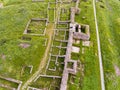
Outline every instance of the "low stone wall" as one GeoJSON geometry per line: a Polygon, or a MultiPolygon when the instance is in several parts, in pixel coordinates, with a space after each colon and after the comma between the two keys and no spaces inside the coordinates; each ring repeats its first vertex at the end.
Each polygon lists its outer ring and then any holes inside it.
{"type": "Polygon", "coordinates": [[[64,63],[64,68],[61,82],[60,89],[61,90],[67,90],[67,84],[69,73],[75,74],[76,72],[77,62],[75,62],[72,60],[71,59],[72,46],[73,38],[73,32],[71,29],[69,32],[69,37],[67,47],[66,54],[64,62],[65,64],[64,63]],[[68,63],[69,62],[73,62],[74,63],[73,68],[73,69],[67,67],[68,63]]]}
{"type": "Polygon", "coordinates": [[[32,33],[28,33],[29,29],[28,31],[29,26],[32,21],[38,22],[39,21],[45,21],[46,22],[45,25],[46,26],[47,26],[48,22],[48,19],[46,18],[33,18],[29,20],[27,24],[23,33],[24,34],[26,34],[36,36],[44,36],[46,32],[46,27],[44,29],[42,34],[41,32],[39,35],[39,33],[37,34],[32,33]]]}
{"type": "Polygon", "coordinates": [[[11,78],[7,78],[2,76],[0,76],[0,78],[5,80],[8,81],[15,83],[19,84],[18,85],[18,87],[17,88],[6,86],[8,85],[0,84],[1,87],[7,88],[11,90],[20,90],[22,83],[22,81],[16,80],[11,78]]]}

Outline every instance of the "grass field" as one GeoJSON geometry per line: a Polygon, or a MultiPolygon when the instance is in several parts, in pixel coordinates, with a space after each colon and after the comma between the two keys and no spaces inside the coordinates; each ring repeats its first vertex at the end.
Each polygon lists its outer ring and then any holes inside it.
{"type": "Polygon", "coordinates": [[[23,37],[23,33],[26,25],[29,19],[30,20],[32,18],[46,18],[46,16],[41,12],[45,12],[47,4],[39,3],[32,3],[31,0],[23,0],[25,1],[17,0],[1,0],[0,2],[3,2],[4,4],[4,8],[0,9],[0,75],[2,75],[8,77],[9,77],[20,80],[24,82],[32,75],[26,71],[21,76],[22,70],[22,68],[25,66],[33,65],[33,73],[36,71],[40,63],[40,61],[43,57],[44,52],[46,48],[43,43],[44,41],[48,36],[45,36],[41,37],[24,35],[24,37],[28,37],[31,39],[29,40],[24,40],[20,38],[23,37]],[[26,48],[20,47],[21,42],[22,43],[26,43],[30,45],[30,47],[26,48]]]}
{"type": "MultiPolygon", "coordinates": [[[[0,50],[0,54],[6,56],[6,59],[4,60],[1,59],[0,64],[0,74],[21,80],[24,82],[31,76],[28,72],[29,71],[24,72],[21,76],[21,71],[22,67],[30,65],[34,66],[33,70],[33,74],[38,67],[41,60],[45,50],[45,48],[42,43],[45,37],[46,39],[47,37],[48,36],[42,37],[28,36],[26,36],[31,38],[31,40],[21,40],[22,35],[23,37],[23,32],[28,21],[31,18],[37,17],[38,18],[44,18],[46,17],[46,13],[42,14],[41,13],[45,12],[47,8],[46,9],[47,5],[46,4],[38,3],[33,3],[29,0],[21,1],[20,0],[16,1],[12,0],[10,1],[8,0],[4,1],[4,5],[5,5],[3,9],[1,9],[0,16],[0,36],[1,34],[0,41],[0,45],[1,43],[0,50]],[[22,48],[18,45],[23,42],[31,45],[27,48],[22,48]],[[6,16],[9,12],[9,17],[8,15],[6,16]],[[6,66],[9,65],[9,67],[6,66]],[[41,47],[43,48],[38,48],[41,47]]],[[[80,53],[78,54],[73,53],[71,58],[75,59],[80,60],[84,66],[84,72],[78,72],[76,76],[74,84],[68,83],[68,89],[71,90],[100,90],[99,68],[98,62],[97,49],[96,40],[95,27],[93,13],[92,0],[87,2],[85,2],[82,0],[79,6],[80,6],[81,10],[81,14],[76,16],[76,22],[80,23],[81,24],[89,24],[90,26],[91,37],[90,41],[94,44],[88,48],[84,47],[85,49],[85,54],[80,53]],[[84,73],[84,77],[80,74],[84,73]],[[84,15],[85,19],[82,18],[84,15]]],[[[62,4],[61,7],[68,9],[72,6],[74,6],[74,3],[70,4],[62,4]]],[[[63,35],[56,37],[59,39],[63,39],[63,35]]],[[[82,41],[78,46],[79,46],[82,51],[82,41]]],[[[53,10],[50,14],[50,18],[52,18],[51,22],[53,19],[51,16],[53,12],[53,10]]],[[[65,50],[62,50],[61,54],[65,54],[65,50]]],[[[60,28],[64,28],[64,25],[58,26],[60,28]]],[[[54,67],[54,63],[50,63],[51,66],[54,67]]],[[[55,7],[52,3],[50,7],[55,7]]],[[[65,46],[68,44],[64,43],[63,45],[65,46]]],[[[56,48],[55,51],[52,52],[56,54],[56,48]]],[[[59,33],[64,34],[64,31],[59,33]]],[[[62,16],[66,17],[68,16],[64,15],[62,16]]],[[[40,83],[42,83],[41,80],[40,83]]],[[[58,44],[60,43],[55,43],[58,44]]],[[[72,77],[71,75],[70,78],[72,77]]]]}
{"type": "Polygon", "coordinates": [[[90,25],[90,33],[91,37],[90,40],[92,44],[90,47],[84,47],[82,46],[82,42],[81,40],[80,44],[74,45],[80,47],[80,53],[78,54],[72,53],[72,58],[75,59],[80,60],[83,66],[84,71],[79,70],[77,74],[74,78],[74,76],[70,76],[70,79],[69,80],[71,81],[73,77],[73,83],[70,83],[69,81],[69,86],[68,90],[101,90],[100,80],[99,65],[98,57],[97,52],[97,48],[96,33],[94,19],[94,15],[93,11],[92,0],[90,0],[86,2],[83,0],[81,0],[79,7],[81,8],[81,10],[80,15],[76,15],[76,22],[80,23],[81,24],[86,24],[90,25]],[[86,49],[85,50],[85,52],[86,53],[82,54],[82,48],[86,49]]]}
{"type": "MultiPolygon", "coordinates": [[[[48,12],[50,24],[47,27],[43,25],[45,23],[39,22],[32,22],[28,29],[32,29],[35,33],[35,34],[40,33],[44,33],[39,31],[40,30],[46,27],[47,29],[45,36],[40,36],[22,35],[28,22],[32,18],[47,18],[47,12],[48,0],[45,0],[45,2],[40,2],[34,3],[30,0],[0,0],[0,3],[4,3],[4,7],[0,9],[0,75],[20,80],[24,83],[38,70],[41,60],[48,59],[48,52],[50,52],[54,55],[60,54],[61,55],[65,55],[66,49],[60,49],[56,47],[52,47],[52,51],[49,51],[51,42],[54,45],[60,46],[62,42],[58,42],[54,40],[49,41],[49,40],[52,35],[52,31],[48,31],[54,28],[53,22],[58,18],[58,12],[61,11],[60,17],[60,21],[69,20],[70,11],[69,13],[70,7],[75,6],[75,3],[67,4],[69,3],[59,4],[55,5],[55,3],[50,4],[50,9],[48,12]],[[48,39],[49,45],[47,50],[47,54],[45,54],[46,48],[44,45],[46,39],[48,39]],[[33,66],[33,70],[31,74],[29,73],[31,68],[27,68],[31,65],[33,66]],[[27,47],[21,45],[25,44],[29,46],[27,47]],[[53,8],[57,8],[54,13],[53,8]],[[46,58],[42,56],[44,55],[47,57],[46,58]],[[65,8],[67,10],[61,10],[65,8]],[[49,36],[50,32],[51,36],[49,36]]],[[[120,90],[120,77],[116,73],[115,67],[120,68],[120,40],[119,35],[120,37],[120,30],[119,32],[120,26],[120,0],[101,0],[98,2],[96,2],[97,10],[97,15],[100,37],[102,54],[105,77],[106,90],[120,90]]],[[[81,10],[80,14],[75,16],[75,21],[81,24],[88,24],[90,27],[90,32],[91,38],[90,36],[91,46],[87,47],[82,46],[82,41],[78,44],[73,45],[80,48],[80,53],[76,54],[77,53],[72,53],[71,58],[79,62],[77,75],[70,75],[68,83],[68,90],[101,90],[99,65],[97,45],[95,25],[93,7],[93,0],[84,1],[86,0],[80,0],[79,6],[81,10]],[[84,48],[84,54],[81,52],[84,48]],[[78,69],[81,68],[83,69],[78,69]]],[[[28,85],[39,88],[51,87],[51,90],[58,89],[60,84],[60,79],[39,78],[36,82],[34,82],[28,85]]],[[[70,26],[66,24],[59,24],[55,26],[57,27],[59,33],[55,34],[55,39],[62,40],[68,40],[68,31],[59,31],[60,27],[66,29],[70,26]],[[66,34],[66,37],[63,36],[66,34]]],[[[50,63],[49,68],[57,67],[55,72],[47,71],[46,73],[49,75],[57,75],[61,76],[62,74],[63,64],[58,64],[60,65],[55,64],[56,57],[52,57],[52,61],[50,63]]],[[[16,83],[11,83],[7,81],[0,79],[0,83],[8,85],[8,86],[17,87],[16,83]]],[[[64,58],[58,58],[58,63],[63,63],[64,58]]],[[[62,43],[62,47],[67,47],[67,43],[62,43]]],[[[0,87],[0,90],[7,90],[5,89],[0,87]]],[[[49,1],[53,2],[56,0],[51,0],[49,1]]],[[[71,68],[71,62],[69,66],[71,68]]],[[[43,74],[45,71],[43,69],[43,74]]],[[[45,65],[44,61],[43,62],[45,65]]]]}
{"type": "Polygon", "coordinates": [[[119,8],[120,4],[120,1],[118,0],[101,0],[101,2],[98,2],[97,5],[97,16],[99,28],[100,37],[101,41],[102,54],[104,69],[105,76],[105,80],[106,90],[119,90],[120,88],[119,83],[120,85],[120,80],[119,76],[117,76],[115,68],[116,65],[119,69],[120,65],[120,41],[119,43],[120,39],[119,37],[120,35],[120,30],[119,32],[120,26],[120,6],[119,8]]]}

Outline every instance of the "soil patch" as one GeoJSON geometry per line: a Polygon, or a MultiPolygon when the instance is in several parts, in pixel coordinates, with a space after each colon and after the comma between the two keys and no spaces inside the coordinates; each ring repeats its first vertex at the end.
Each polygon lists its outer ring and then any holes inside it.
{"type": "Polygon", "coordinates": [[[18,45],[23,48],[27,48],[31,46],[30,44],[26,43],[22,43],[18,45]]]}
{"type": "Polygon", "coordinates": [[[0,8],[3,8],[3,3],[0,3],[0,8]]]}
{"type": "Polygon", "coordinates": [[[5,60],[6,59],[6,55],[2,54],[0,56],[1,59],[5,60]]]}
{"type": "Polygon", "coordinates": [[[119,76],[120,76],[120,69],[116,64],[114,67],[116,75],[119,76]]]}

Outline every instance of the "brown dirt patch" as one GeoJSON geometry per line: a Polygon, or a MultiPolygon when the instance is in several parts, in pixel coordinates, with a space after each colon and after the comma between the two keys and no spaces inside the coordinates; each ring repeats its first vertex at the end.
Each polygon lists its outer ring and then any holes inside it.
{"type": "Polygon", "coordinates": [[[5,60],[6,59],[6,55],[2,54],[0,56],[1,59],[5,60]]]}
{"type": "Polygon", "coordinates": [[[119,76],[120,76],[120,69],[116,64],[114,67],[116,75],[119,76]]]}
{"type": "Polygon", "coordinates": [[[22,43],[18,45],[23,48],[27,48],[31,46],[30,44],[26,43],[22,43]]]}

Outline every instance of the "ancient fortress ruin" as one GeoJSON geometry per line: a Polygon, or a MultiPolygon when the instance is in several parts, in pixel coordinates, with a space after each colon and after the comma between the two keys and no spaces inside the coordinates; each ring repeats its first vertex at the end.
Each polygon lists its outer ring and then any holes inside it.
{"type": "Polygon", "coordinates": [[[82,40],[87,41],[91,38],[90,37],[89,25],[85,25],[83,26],[79,25],[76,21],[75,23],[75,14],[79,14],[80,13],[80,9],[78,8],[79,0],[72,0],[76,2],[76,7],[71,7],[70,12],[71,10],[70,18],[69,37],[67,47],[66,54],[64,62],[65,64],[62,78],[60,90],[67,90],[67,84],[69,73],[72,74],[76,74],[77,70],[77,60],[71,60],[72,47],[73,41],[74,40],[82,40]],[[84,27],[86,31],[86,33],[82,33],[81,31],[81,27],[84,27]],[[73,63],[72,66],[73,64],[72,68],[68,68],[68,64],[71,63],[73,63]]]}
{"type": "MultiPolygon", "coordinates": [[[[39,72],[39,75],[35,77],[34,81],[32,82],[36,82],[40,77],[56,79],[60,79],[60,87],[55,90],[67,90],[67,86],[69,75],[70,74],[76,75],[77,71],[78,61],[76,60],[71,59],[71,54],[72,52],[79,53],[80,49],[79,47],[73,46],[74,43],[78,43],[81,41],[83,41],[83,45],[85,46],[89,46],[90,40],[89,42],[90,36],[90,34],[89,25],[80,25],[79,23],[75,22],[75,16],[76,14],[80,14],[80,9],[78,6],[80,2],[80,0],[56,0],[56,2],[48,2],[47,13],[47,18],[33,18],[29,20],[26,26],[24,32],[23,30],[23,35],[39,36],[44,36],[46,33],[46,28],[49,22],[50,22],[50,18],[48,13],[52,10],[53,12],[54,10],[54,16],[53,14],[54,20],[51,21],[56,25],[55,28],[53,37],[53,41],[60,42],[60,44],[58,47],[56,44],[56,46],[52,44],[50,50],[48,63],[47,63],[45,71],[55,72],[60,72],[56,70],[60,70],[62,74],[63,75],[57,75],[51,74],[51,75],[46,73],[44,74],[40,74],[39,72]],[[51,7],[53,3],[54,4],[68,4],[72,2],[75,2],[75,7],[70,7],[70,10],[69,10],[65,8],[60,8],[61,11],[57,12],[56,7],[51,7]],[[39,33],[35,31],[30,28],[31,23],[36,23],[41,24],[40,30],[42,30],[39,33]],[[65,65],[63,69],[57,69],[56,65],[57,66],[59,66],[58,63],[58,58],[64,58],[64,61],[59,64],[65,65]],[[65,20],[61,20],[61,16],[60,18],[61,13],[65,13],[70,12],[70,14],[68,14],[68,17],[71,17],[65,20]],[[60,38],[64,38],[62,39],[57,39],[55,36],[59,35],[57,34],[61,32],[63,31],[66,33],[63,35],[60,34],[60,38]],[[53,53],[52,52],[54,48],[60,49],[57,55],[56,52],[58,51],[55,51],[55,54],[53,53]],[[66,27],[58,28],[56,28],[57,25],[63,25],[61,24],[66,25],[66,27]],[[52,68],[48,66],[50,66],[50,62],[55,63],[56,66],[52,67],[52,68]],[[62,43],[67,43],[67,45],[66,46],[62,46],[62,43]],[[65,52],[65,53],[61,55],[61,51],[64,50],[65,52]],[[55,12],[59,13],[57,14],[59,15],[55,15],[55,12]],[[54,59],[56,60],[52,60],[52,57],[56,58],[54,59]],[[68,33],[68,37],[67,37],[67,33],[68,33]],[[71,66],[68,65],[70,64],[71,66]],[[66,40],[66,36],[67,38],[66,40]],[[57,16],[59,17],[56,17],[57,16]]],[[[14,82],[18,84],[18,87],[16,88],[12,88],[5,85],[2,85],[0,84],[1,87],[4,87],[8,89],[21,90],[22,82],[22,81],[15,80],[10,78],[7,78],[0,76],[0,78],[7,80],[11,82],[14,82]]],[[[27,86],[27,90],[52,90],[48,88],[43,89],[40,89],[35,87],[27,86]]],[[[44,0],[31,0],[34,2],[44,2],[44,0]]],[[[31,67],[30,73],[32,72],[33,66],[29,66],[30,69],[31,67]]],[[[22,37],[22,39],[30,39],[32,38],[22,37]]],[[[45,43],[44,47],[45,45],[46,47],[46,42],[45,43]]],[[[47,39],[45,39],[46,40],[47,42],[47,39]]]]}

